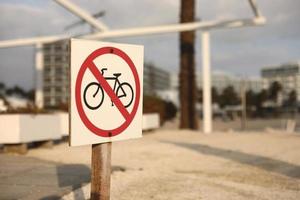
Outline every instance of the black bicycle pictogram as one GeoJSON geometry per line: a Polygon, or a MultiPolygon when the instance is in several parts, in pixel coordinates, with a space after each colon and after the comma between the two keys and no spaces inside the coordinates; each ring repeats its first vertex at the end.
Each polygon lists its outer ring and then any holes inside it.
{"type": "MultiPolygon", "coordinates": [[[[104,100],[104,93],[103,89],[99,83],[97,82],[91,82],[85,87],[83,95],[83,99],[85,104],[89,109],[94,110],[98,109],[102,104],[104,100]],[[89,97],[89,102],[88,100],[89,97]]],[[[114,83],[113,90],[118,98],[120,99],[125,108],[129,107],[133,101],[134,95],[134,93],[132,87],[129,83],[125,82],[120,82],[119,79],[120,75],[121,77],[121,73],[115,73],[113,74],[114,76],[112,77],[103,77],[107,80],[114,80],[114,83]]],[[[102,68],[100,73],[104,76],[104,71],[108,69],[106,68],[102,68]]],[[[112,106],[114,106],[113,101],[112,102],[112,106]]]]}

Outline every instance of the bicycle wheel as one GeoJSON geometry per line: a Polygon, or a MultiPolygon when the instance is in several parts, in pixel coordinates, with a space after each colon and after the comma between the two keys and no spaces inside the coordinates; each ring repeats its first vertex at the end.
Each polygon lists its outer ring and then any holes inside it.
{"type": "Polygon", "coordinates": [[[102,104],[104,99],[104,93],[102,87],[96,82],[91,82],[85,87],[83,95],[83,99],[85,104],[89,109],[94,110],[98,109],[102,104]]]}
{"type": "Polygon", "coordinates": [[[126,82],[122,83],[121,83],[118,87],[116,92],[117,96],[121,101],[125,108],[129,107],[133,101],[134,95],[133,90],[130,84],[126,82]]]}

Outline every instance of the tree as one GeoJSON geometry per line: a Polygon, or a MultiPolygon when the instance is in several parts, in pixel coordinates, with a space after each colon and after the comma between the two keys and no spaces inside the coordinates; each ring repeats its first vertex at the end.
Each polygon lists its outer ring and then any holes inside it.
{"type": "Polygon", "coordinates": [[[282,90],[282,86],[281,85],[278,81],[275,81],[270,85],[269,90],[269,99],[275,102],[277,101],[278,95],[281,90],[282,90]]]}
{"type": "Polygon", "coordinates": [[[5,84],[1,82],[0,83],[0,98],[3,98],[5,91],[5,84]]]}
{"type": "Polygon", "coordinates": [[[202,87],[201,89],[197,89],[197,102],[202,103],[203,103],[203,92],[202,87]]]}
{"type": "Polygon", "coordinates": [[[165,108],[163,100],[156,96],[152,96],[146,95],[143,98],[143,113],[158,113],[160,117],[160,121],[161,125],[164,123],[165,115],[165,108]]]}
{"type": "Polygon", "coordinates": [[[264,102],[268,100],[268,91],[265,89],[261,90],[256,96],[255,101],[256,111],[258,115],[262,115],[263,114],[262,111],[262,107],[264,102]]]}
{"type": "Polygon", "coordinates": [[[265,89],[263,89],[263,91],[262,89],[258,95],[258,103],[262,105],[263,101],[264,103],[268,98],[268,91],[265,89]]]}
{"type": "MultiPolygon", "coordinates": [[[[292,90],[289,94],[287,101],[288,105],[293,109],[294,115],[296,114],[297,110],[297,92],[294,90],[292,90]]],[[[296,117],[295,115],[294,117],[296,117]]]]}
{"type": "MultiPolygon", "coordinates": [[[[180,84],[180,99],[181,111],[180,128],[198,129],[198,123],[196,109],[195,107],[197,98],[196,97],[196,93],[195,68],[194,48],[195,40],[195,31],[190,31],[186,32],[180,32],[180,72],[179,76],[180,84]]],[[[195,17],[195,0],[181,0],[180,17],[180,22],[183,23],[189,22],[193,22],[195,17]]]]}
{"type": "Polygon", "coordinates": [[[0,83],[0,90],[5,88],[5,84],[1,82],[0,83]]]}
{"type": "Polygon", "coordinates": [[[221,94],[219,99],[219,103],[222,108],[226,106],[227,105],[238,105],[240,101],[239,102],[239,98],[237,94],[232,86],[229,86],[223,89],[222,94],[221,94]]]}
{"type": "Polygon", "coordinates": [[[255,93],[250,89],[251,90],[247,90],[246,93],[246,111],[248,116],[252,116],[253,114],[253,110],[252,108],[256,106],[256,103],[258,95],[255,93]]]}
{"type": "Polygon", "coordinates": [[[22,97],[26,97],[26,93],[22,88],[18,86],[14,86],[13,88],[10,88],[6,90],[6,93],[9,95],[14,95],[12,94],[17,95],[18,95],[22,97]]]}
{"type": "Polygon", "coordinates": [[[288,96],[287,103],[289,106],[295,106],[297,103],[297,94],[295,90],[292,90],[289,94],[288,96]]]}
{"type": "Polygon", "coordinates": [[[219,103],[219,95],[217,89],[214,87],[213,86],[211,90],[212,98],[212,102],[215,103],[219,103]]]}
{"type": "Polygon", "coordinates": [[[35,91],[36,90],[32,89],[28,91],[26,95],[28,97],[26,98],[32,101],[36,100],[35,99],[35,91]]]}
{"type": "MultiPolygon", "coordinates": [[[[215,103],[219,103],[219,96],[218,92],[215,87],[212,87],[211,91],[212,97],[212,102],[215,103]]],[[[197,102],[202,103],[203,103],[203,91],[202,89],[198,89],[197,92],[197,102]]]]}
{"type": "Polygon", "coordinates": [[[257,95],[255,95],[255,94],[251,89],[247,91],[246,94],[246,101],[247,107],[255,106],[256,104],[257,95]]]}
{"type": "Polygon", "coordinates": [[[175,105],[175,104],[170,101],[164,101],[165,111],[165,120],[171,120],[175,118],[176,117],[177,109],[175,105]]]}

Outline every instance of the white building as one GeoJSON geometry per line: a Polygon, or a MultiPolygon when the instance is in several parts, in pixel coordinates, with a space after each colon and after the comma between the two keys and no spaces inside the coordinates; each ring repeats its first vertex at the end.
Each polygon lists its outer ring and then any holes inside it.
{"type": "MultiPolygon", "coordinates": [[[[215,72],[212,72],[211,82],[211,86],[215,88],[220,94],[226,87],[231,86],[235,89],[236,92],[239,92],[243,83],[245,86],[246,90],[250,90],[250,89],[255,92],[259,92],[262,88],[262,80],[259,78],[249,77],[244,79],[239,77],[234,76],[230,74],[218,71],[213,71],[215,72]]],[[[175,89],[179,89],[178,74],[172,74],[171,79],[171,88],[175,89]]],[[[203,81],[202,79],[202,75],[199,71],[199,73],[197,73],[196,82],[197,88],[202,88],[203,81]]]]}
{"type": "Polygon", "coordinates": [[[157,67],[151,64],[147,64],[147,62],[144,66],[144,70],[143,83],[144,94],[150,95],[157,94],[158,91],[169,90],[170,88],[170,73],[167,71],[157,67]]]}
{"type": "Polygon", "coordinates": [[[277,82],[281,84],[282,88],[282,92],[283,98],[286,98],[291,91],[295,90],[297,94],[297,98],[299,102],[300,98],[300,62],[290,62],[292,63],[287,63],[275,66],[264,67],[261,71],[261,75],[263,79],[263,87],[264,89],[268,89],[271,85],[273,82],[277,82]]]}
{"type": "MultiPolygon", "coordinates": [[[[66,40],[62,40],[57,42],[43,45],[44,63],[44,71],[43,75],[44,77],[43,81],[44,103],[45,107],[57,107],[63,105],[67,105],[69,94],[69,59],[68,48],[69,42],[66,40]]],[[[170,89],[170,73],[151,64],[145,64],[144,71],[144,94],[152,95],[157,93],[157,91],[166,90],[170,89]]]]}
{"type": "Polygon", "coordinates": [[[53,43],[43,45],[44,61],[44,68],[43,77],[44,75],[43,83],[44,99],[44,103],[45,107],[55,107],[59,106],[63,104],[67,104],[69,96],[68,87],[69,89],[69,62],[68,45],[69,45],[67,40],[64,40],[53,43]]]}
{"type": "Polygon", "coordinates": [[[257,77],[250,77],[243,80],[240,80],[240,86],[244,81],[245,87],[248,90],[250,90],[250,89],[254,92],[260,92],[263,88],[263,82],[261,78],[257,77]]]}
{"type": "MultiPolygon", "coordinates": [[[[223,72],[214,71],[212,74],[211,81],[211,86],[215,88],[219,94],[228,86],[232,86],[237,93],[239,93],[241,89],[242,84],[246,85],[245,86],[246,90],[250,90],[250,88],[253,92],[257,92],[261,91],[262,87],[262,81],[260,78],[248,77],[247,79],[243,79],[223,72]]],[[[163,99],[172,101],[178,108],[180,104],[179,99],[179,80],[178,73],[173,73],[170,78],[171,88],[170,90],[160,91],[159,90],[158,94],[163,99]]],[[[197,88],[202,88],[202,75],[201,73],[197,73],[196,82],[197,88]]]]}

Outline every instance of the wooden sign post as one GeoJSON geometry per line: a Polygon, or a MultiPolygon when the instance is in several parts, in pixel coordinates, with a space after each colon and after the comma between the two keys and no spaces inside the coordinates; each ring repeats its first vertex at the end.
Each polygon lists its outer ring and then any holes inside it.
{"type": "Polygon", "coordinates": [[[109,200],[110,198],[110,188],[111,166],[111,148],[112,144],[110,143],[104,143],[102,144],[93,144],[92,147],[92,163],[91,184],[91,200],[109,200]]]}
{"type": "Polygon", "coordinates": [[[143,46],[135,45],[111,43],[87,40],[75,39],[71,39],[70,44],[70,107],[69,118],[70,140],[69,142],[71,146],[88,145],[92,144],[91,200],[110,200],[111,161],[111,148],[112,142],[142,137],[143,73],[143,46]]]}

